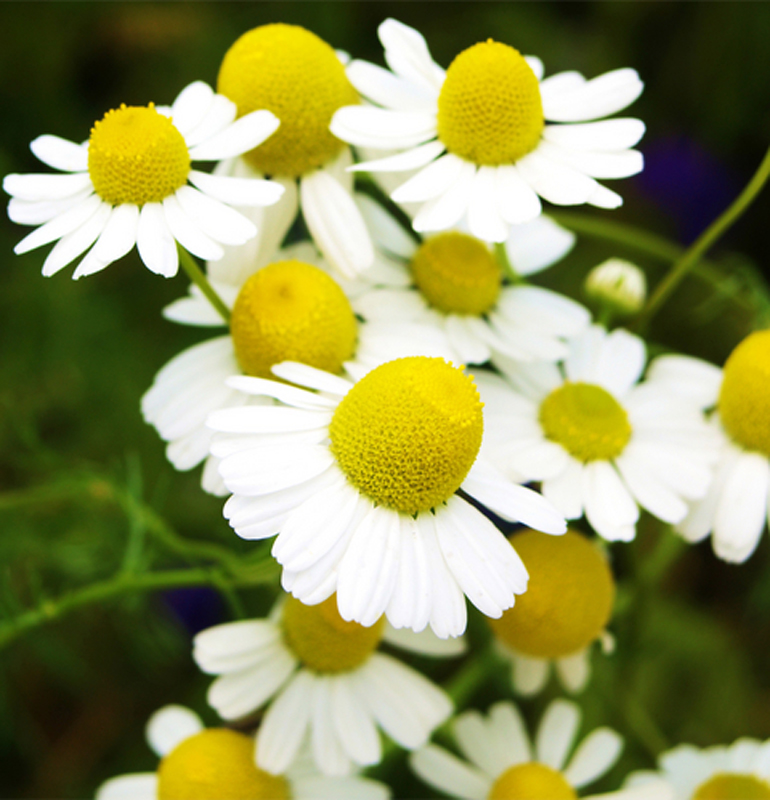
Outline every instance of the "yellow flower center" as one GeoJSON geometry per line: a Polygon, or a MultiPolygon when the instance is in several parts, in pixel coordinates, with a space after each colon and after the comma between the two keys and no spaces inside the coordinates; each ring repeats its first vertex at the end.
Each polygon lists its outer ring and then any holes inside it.
{"type": "Polygon", "coordinates": [[[501,289],[502,275],[500,267],[487,246],[475,237],[456,232],[447,232],[428,238],[417,250],[411,262],[412,273],[415,283],[428,302],[437,309],[446,313],[482,315],[495,305],[501,289]]]}
{"type": "Polygon", "coordinates": [[[245,373],[259,377],[273,378],[270,367],[285,360],[297,361],[333,373],[340,373],[343,364],[354,352],[357,334],[356,320],[348,299],[337,283],[319,268],[295,259],[270,264],[250,277],[242,287],[232,310],[230,326],[236,356],[245,373]]]}
{"type": "Polygon", "coordinates": [[[560,772],[537,762],[529,762],[511,767],[501,774],[494,783],[488,795],[486,800],[576,800],[577,794],[560,772]]]}
{"type": "Polygon", "coordinates": [[[130,204],[141,206],[147,203],[162,201],[186,183],[190,168],[190,156],[185,140],[169,118],[159,114],[151,103],[148,107],[121,107],[107,112],[102,120],[96,122],[91,130],[88,153],[88,169],[95,191],[104,201],[113,205],[130,204]]]}
{"type": "Polygon", "coordinates": [[[770,783],[751,775],[727,773],[718,773],[698,787],[693,795],[692,800],[770,800],[770,783]]]}
{"type": "Polygon", "coordinates": [[[770,329],[751,334],[736,347],[725,364],[718,406],[721,419],[726,430],[735,441],[749,450],[756,450],[770,457],[770,329]]]}
{"type": "Polygon", "coordinates": [[[227,729],[216,728],[205,730],[186,739],[161,760],[158,771],[158,800],[270,800],[290,800],[291,795],[288,784],[284,777],[272,775],[256,767],[254,757],[254,740],[246,735],[227,729]]]}
{"type": "Polygon", "coordinates": [[[315,672],[330,673],[349,671],[358,667],[366,661],[381,642],[385,620],[383,616],[370,627],[343,620],[339,615],[336,594],[321,603],[313,606],[306,606],[292,596],[288,597],[283,609],[282,620],[284,637],[287,645],[306,667],[315,672]]]}
{"type": "Polygon", "coordinates": [[[538,79],[521,54],[515,48],[490,40],[466,49],[457,56],[448,69],[438,100],[438,135],[449,151],[473,163],[494,166],[513,163],[537,147],[544,125],[544,119],[538,79]]]}
{"type": "Polygon", "coordinates": [[[542,402],[539,412],[539,420],[546,437],[560,444],[576,459],[584,462],[612,459],[622,453],[631,436],[632,430],[626,412],[613,396],[600,386],[579,382],[567,382],[550,393],[542,402]]]}
{"type": "Polygon", "coordinates": [[[280,127],[267,141],[244,156],[257,169],[268,174],[296,177],[322,165],[337,155],[345,145],[327,130],[334,112],[341,107],[359,103],[359,98],[334,50],[317,36],[301,27],[278,23],[258,27],[242,35],[225,54],[218,77],[218,91],[236,103],[239,117],[257,109],[268,109],[280,119],[280,127]]]}
{"type": "Polygon", "coordinates": [[[487,619],[497,637],[518,652],[537,658],[561,658],[582,650],[600,635],[608,622],[614,601],[615,587],[613,576],[602,553],[593,543],[581,535],[571,531],[557,538],[533,530],[515,534],[510,541],[523,561],[530,575],[527,592],[517,598],[515,606],[505,611],[500,619],[487,619]]]}
{"type": "Polygon", "coordinates": [[[353,485],[377,503],[407,514],[428,510],[448,500],[460,486],[475,460],[481,444],[483,429],[482,406],[473,379],[440,358],[410,357],[389,362],[376,368],[356,383],[338,406],[330,426],[331,449],[342,470],[353,485]]]}

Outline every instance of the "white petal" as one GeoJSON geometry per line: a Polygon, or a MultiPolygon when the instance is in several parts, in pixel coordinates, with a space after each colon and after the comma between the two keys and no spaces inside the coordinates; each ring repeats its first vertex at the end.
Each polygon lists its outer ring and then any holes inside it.
{"type": "Polygon", "coordinates": [[[300,191],[303,215],[314,240],[325,257],[347,277],[354,277],[371,265],[374,259],[374,251],[369,234],[361,214],[352,197],[331,174],[322,169],[302,177],[300,191]]]}
{"type": "Polygon", "coordinates": [[[541,197],[556,205],[573,205],[585,203],[594,192],[598,184],[590,177],[568,166],[549,158],[543,148],[539,148],[521,158],[516,165],[521,176],[541,197]]]}
{"type": "MultiPolygon", "coordinates": [[[[376,201],[363,193],[355,193],[354,198],[364,220],[371,233],[373,241],[380,247],[397,256],[404,259],[411,259],[418,245],[414,237],[408,233],[401,224],[376,201]]],[[[404,273],[403,268],[399,268],[399,273],[404,273]]]]}
{"type": "Polygon", "coordinates": [[[30,148],[35,156],[49,167],[66,172],[86,172],[88,168],[88,147],[51,135],[43,135],[38,137],[30,143],[30,148]]]}
{"type": "MultiPolygon", "coordinates": [[[[423,631],[430,618],[432,604],[431,587],[431,571],[424,542],[414,519],[403,520],[401,528],[401,551],[399,555],[400,562],[395,586],[386,611],[387,617],[394,629],[386,628],[385,638],[400,646],[401,637],[409,634],[417,636],[414,631],[423,631]],[[402,632],[402,628],[412,629],[402,632]]],[[[446,641],[438,639],[431,630],[428,634],[431,641],[446,641]]]]}
{"type": "Polygon", "coordinates": [[[238,119],[222,131],[197,145],[190,148],[190,157],[192,161],[203,160],[220,160],[241,155],[253,149],[261,144],[277,130],[280,124],[278,118],[271,112],[265,109],[261,109],[252,112],[238,119]]]}
{"type": "Polygon", "coordinates": [[[190,151],[191,157],[193,148],[202,143],[206,143],[212,138],[224,131],[233,123],[237,115],[237,107],[232,101],[220,94],[214,94],[204,116],[198,124],[184,135],[185,141],[190,151]]]}
{"type": "Polygon", "coordinates": [[[446,154],[427,166],[397,188],[390,196],[397,203],[427,200],[437,196],[448,190],[460,176],[464,169],[465,162],[453,154],[446,154]]]}
{"type": "Polygon", "coordinates": [[[203,232],[216,241],[224,244],[239,245],[244,243],[255,236],[257,232],[256,228],[252,222],[234,209],[207,195],[189,186],[184,186],[177,190],[176,195],[182,209],[203,232]]]}
{"type": "Polygon", "coordinates": [[[142,261],[152,272],[167,277],[173,277],[178,272],[178,255],[176,242],[166,223],[162,205],[158,203],[148,203],[143,206],[140,213],[137,234],[137,248],[142,261]]]}
{"type": "Polygon", "coordinates": [[[560,658],[556,660],[556,669],[562,683],[567,690],[572,693],[578,693],[584,689],[590,676],[590,648],[585,648],[572,655],[560,658]]]}
{"type": "Polygon", "coordinates": [[[510,702],[502,701],[494,704],[489,711],[487,729],[491,740],[505,743],[508,751],[509,765],[533,760],[529,739],[523,717],[514,704],[510,702]]]}
{"type": "Polygon", "coordinates": [[[347,77],[360,94],[377,105],[393,110],[404,111],[429,111],[435,109],[436,97],[435,92],[426,89],[422,86],[398,76],[383,68],[362,60],[353,60],[346,69],[347,77]]]}
{"type": "Polygon", "coordinates": [[[193,657],[200,669],[209,674],[216,674],[235,671],[253,663],[258,663],[265,651],[270,651],[282,638],[280,630],[272,620],[241,620],[236,622],[226,623],[211,627],[196,634],[193,640],[193,657]],[[249,661],[245,662],[243,657],[249,657],[249,661]]]}
{"type": "Polygon", "coordinates": [[[95,800],[157,800],[157,792],[158,778],[156,772],[150,773],[138,773],[125,775],[110,779],[101,785],[96,791],[95,800]]]}
{"type": "Polygon", "coordinates": [[[424,37],[416,30],[389,17],[378,26],[378,35],[385,49],[385,59],[390,69],[398,75],[437,94],[443,85],[444,71],[433,61],[424,37]]]}
{"type": "Polygon", "coordinates": [[[544,74],[544,66],[542,60],[535,56],[527,55],[529,56],[523,56],[528,65],[535,75],[539,82],[544,74]]]}
{"type": "Polygon", "coordinates": [[[504,165],[495,168],[495,190],[497,205],[500,214],[505,221],[512,225],[516,225],[527,222],[540,216],[542,205],[536,192],[513,165],[504,165]]]}
{"type": "Polygon", "coordinates": [[[301,363],[285,361],[273,366],[271,370],[276,376],[284,380],[334,395],[343,396],[353,387],[352,383],[344,379],[329,373],[301,363]]]}
{"type": "Polygon", "coordinates": [[[476,172],[476,166],[463,160],[461,173],[450,187],[440,195],[425,203],[414,219],[413,226],[416,231],[422,232],[440,230],[444,230],[453,226],[462,218],[467,209],[470,198],[470,191],[476,172]]]}
{"type": "Polygon", "coordinates": [[[153,714],[146,725],[146,735],[149,745],[158,756],[165,756],[183,741],[203,730],[203,725],[199,717],[192,711],[184,706],[174,705],[169,705],[162,708],[153,714]]]}
{"type": "Polygon", "coordinates": [[[242,375],[232,375],[228,381],[228,385],[235,389],[251,395],[274,398],[287,405],[297,408],[317,411],[325,408],[332,409],[336,407],[337,402],[316,393],[312,393],[289,385],[272,380],[242,375]]]}
{"type": "Polygon", "coordinates": [[[256,742],[256,762],[258,767],[274,774],[281,774],[289,767],[301,745],[310,721],[312,710],[311,700],[314,686],[313,676],[302,669],[269,707],[258,730],[256,742]]]}
{"type": "Polygon", "coordinates": [[[330,686],[331,711],[336,734],[350,759],[359,765],[365,766],[379,763],[381,756],[381,742],[374,720],[362,704],[358,702],[355,692],[346,674],[331,677],[330,686]]]}
{"type": "Polygon", "coordinates": [[[37,174],[11,174],[4,177],[3,182],[3,190],[8,194],[19,199],[33,202],[59,200],[67,198],[88,188],[94,189],[88,172],[63,175],[37,174]]]}
{"type": "Polygon", "coordinates": [[[550,661],[546,659],[530,657],[515,653],[512,663],[512,680],[514,691],[524,696],[532,696],[542,691],[550,675],[550,661]]]}
{"type": "Polygon", "coordinates": [[[191,131],[206,117],[214,98],[214,91],[209,85],[202,81],[195,81],[183,89],[174,101],[171,108],[172,123],[184,137],[191,131]]]}
{"type": "Polygon", "coordinates": [[[466,652],[467,646],[465,639],[461,637],[442,639],[436,636],[434,632],[428,628],[418,632],[405,628],[397,629],[391,626],[387,625],[382,639],[392,646],[422,655],[437,657],[456,657],[466,652]]]}
{"type": "Polygon", "coordinates": [[[508,257],[516,272],[520,275],[525,276],[537,273],[564,257],[574,246],[577,237],[574,233],[562,227],[547,215],[543,214],[527,223],[512,226],[505,246],[508,257]]]}
{"type": "Polygon", "coordinates": [[[79,205],[94,193],[90,186],[61,200],[29,201],[13,198],[9,202],[7,210],[9,219],[17,224],[28,225],[39,225],[47,222],[79,205]]]}
{"type": "Polygon", "coordinates": [[[613,209],[620,207],[623,203],[623,198],[617,193],[597,183],[593,191],[586,201],[587,204],[600,208],[613,209]]]}
{"type": "Polygon", "coordinates": [[[80,227],[67,234],[58,241],[45,260],[42,269],[42,274],[46,276],[53,275],[90,247],[103,231],[110,217],[112,208],[107,203],[101,203],[95,213],[80,227]]]}
{"type": "Polygon", "coordinates": [[[643,157],[639,151],[631,149],[613,152],[575,151],[544,140],[538,148],[540,154],[554,161],[568,166],[580,172],[595,178],[614,179],[632,176],[642,171],[643,167],[643,157]]]}
{"type": "MultiPolygon", "coordinates": [[[[270,405],[263,406],[251,405],[243,407],[224,409],[212,412],[208,419],[207,425],[213,429],[224,432],[251,434],[271,433],[312,430],[325,427],[331,422],[332,415],[325,411],[313,411],[270,405]]],[[[245,384],[238,382],[236,386],[245,384]]]]}
{"type": "Polygon", "coordinates": [[[607,540],[613,541],[617,540],[626,541],[633,539],[635,535],[635,524],[638,518],[638,507],[612,465],[606,461],[594,461],[584,465],[582,476],[582,492],[584,501],[586,518],[597,533],[607,540]]]}
{"type": "Polygon", "coordinates": [[[615,763],[619,757],[623,746],[623,740],[616,732],[608,728],[604,727],[595,729],[581,743],[578,747],[564,772],[564,776],[573,787],[580,788],[594,781],[606,773],[615,763]]]}
{"type": "Polygon", "coordinates": [[[678,523],[686,516],[688,509],[687,505],[677,493],[656,474],[654,462],[646,463],[640,459],[634,457],[633,443],[614,461],[628,488],[638,503],[652,514],[662,520],[671,524],[678,523]]]}
{"type": "MultiPolygon", "coordinates": [[[[469,710],[456,717],[452,724],[452,730],[459,749],[471,762],[489,776],[498,776],[515,763],[511,752],[515,747],[516,743],[494,735],[499,732],[475,710],[469,710]]],[[[502,704],[498,704],[496,710],[500,710],[502,704]]],[[[512,708],[511,704],[506,704],[506,708],[512,708]]]]}
{"type": "Polygon", "coordinates": [[[562,125],[547,125],[543,132],[543,138],[550,142],[572,150],[600,152],[611,151],[618,151],[635,146],[641,139],[645,131],[645,125],[641,120],[630,118],[620,118],[598,122],[562,125]]]}
{"type": "Polygon", "coordinates": [[[313,757],[318,768],[327,775],[345,776],[351,772],[352,765],[350,759],[336,733],[331,704],[331,676],[317,673],[314,677],[313,695],[310,701],[312,705],[311,732],[311,746],[313,757]]]}
{"type": "Polygon", "coordinates": [[[203,192],[227,204],[235,206],[267,206],[276,203],[284,193],[284,187],[276,181],[253,178],[245,178],[215,175],[201,172],[196,170],[191,170],[188,177],[191,183],[203,192]]]}
{"type": "Polygon", "coordinates": [[[468,213],[468,226],[473,235],[487,242],[502,242],[507,239],[510,226],[503,221],[497,204],[496,191],[496,168],[481,166],[477,171],[471,191],[468,213]]]}
{"type": "Polygon", "coordinates": [[[411,755],[409,761],[414,772],[427,783],[452,797],[462,800],[485,800],[492,785],[492,779],[479,770],[472,767],[442,748],[432,745],[427,745],[411,755]]]}
{"type": "Polygon", "coordinates": [[[222,247],[201,231],[200,227],[184,212],[175,194],[164,199],[162,205],[166,223],[173,237],[189,252],[199,258],[210,260],[217,260],[225,254],[222,247]]]}
{"type": "Polygon", "coordinates": [[[548,95],[541,83],[545,119],[558,122],[578,122],[592,120],[611,115],[627,107],[641,94],[644,86],[635,70],[628,68],[611,71],[586,82],[570,91],[561,93],[558,97],[548,95]]]}
{"type": "Polygon", "coordinates": [[[134,205],[125,204],[113,208],[109,219],[97,242],[80,263],[73,274],[74,280],[97,272],[126,255],[136,245],[139,216],[139,208],[134,205]]]}
{"type": "MultiPolygon", "coordinates": [[[[390,150],[395,149],[406,149],[419,145],[436,138],[436,117],[434,113],[407,111],[394,111],[367,106],[346,106],[336,111],[333,117],[329,128],[333,135],[345,142],[359,146],[390,150]]],[[[359,168],[367,168],[366,161],[359,168]]]]}
{"type": "Polygon", "coordinates": [[[537,732],[535,746],[538,761],[558,771],[562,769],[577,732],[580,720],[580,711],[574,703],[565,700],[557,699],[552,702],[545,711],[537,732]]]}
{"type": "Polygon", "coordinates": [[[102,206],[103,202],[98,195],[92,194],[76,206],[55,217],[38,228],[19,241],[13,251],[18,255],[22,254],[61,238],[66,235],[85,225],[88,221],[102,206]]]}

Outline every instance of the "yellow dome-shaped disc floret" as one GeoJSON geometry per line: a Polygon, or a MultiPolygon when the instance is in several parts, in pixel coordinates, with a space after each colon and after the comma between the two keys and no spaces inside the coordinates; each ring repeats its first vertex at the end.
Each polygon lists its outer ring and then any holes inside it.
{"type": "Polygon", "coordinates": [[[727,773],[718,773],[698,787],[693,795],[691,800],[770,800],[770,783],[751,775],[727,773]]]}
{"type": "Polygon", "coordinates": [[[536,147],[545,126],[538,80],[521,53],[507,45],[489,40],[477,44],[460,53],[449,66],[438,100],[438,135],[449,151],[475,164],[494,166],[513,163],[536,147]]]}
{"type": "Polygon", "coordinates": [[[95,191],[104,201],[113,205],[130,204],[139,206],[165,199],[186,183],[190,168],[190,156],[185,140],[169,118],[159,114],[151,103],[148,107],[122,107],[107,112],[102,120],[96,122],[91,130],[88,153],[88,170],[95,191]]]}
{"type": "Polygon", "coordinates": [[[609,619],[614,601],[615,587],[613,576],[603,555],[593,543],[581,535],[571,531],[559,537],[549,536],[533,529],[513,535],[511,542],[525,564],[530,576],[527,592],[517,598],[515,606],[505,611],[500,619],[488,619],[489,625],[500,640],[522,654],[538,658],[559,658],[571,655],[583,649],[600,636],[609,619]]]}
{"type": "Polygon", "coordinates": [[[306,667],[316,672],[336,673],[353,670],[365,662],[381,642],[385,620],[383,616],[370,627],[343,620],[338,611],[336,593],[318,605],[306,606],[292,596],[288,597],[283,609],[282,620],[284,637],[288,646],[306,667]]]}
{"type": "Polygon", "coordinates": [[[355,384],[338,406],[330,426],[331,449],[344,473],[352,484],[378,504],[409,514],[426,511],[448,500],[460,486],[474,462],[481,444],[483,429],[482,406],[473,379],[440,358],[411,357],[388,362],[373,370],[355,384]]]}
{"type": "Polygon", "coordinates": [[[269,800],[290,800],[291,795],[285,778],[272,775],[256,767],[254,760],[254,740],[243,734],[228,729],[215,728],[202,731],[186,739],[161,760],[158,772],[157,796],[159,800],[269,800]]]}
{"type": "Polygon", "coordinates": [[[556,771],[549,767],[537,762],[529,762],[510,767],[497,778],[488,795],[488,800],[576,800],[577,794],[561,773],[556,771]]]}
{"type": "Polygon", "coordinates": [[[542,402],[539,411],[539,420],[546,437],[562,445],[572,456],[581,461],[608,460],[616,457],[622,453],[631,437],[632,429],[626,412],[614,397],[603,388],[597,385],[579,382],[567,382],[550,393],[542,402]]]}
{"type": "Polygon", "coordinates": [[[301,27],[277,23],[255,28],[241,36],[226,53],[218,77],[218,91],[237,104],[239,117],[258,109],[268,109],[280,119],[280,127],[267,141],[244,156],[251,165],[269,175],[297,177],[324,164],[337,155],[345,145],[327,130],[334,112],[341,107],[359,103],[359,98],[334,50],[317,36],[301,27]]]}
{"type": "Polygon", "coordinates": [[[734,440],[744,447],[770,456],[770,329],[751,334],[738,345],[727,360],[724,367],[723,380],[718,403],[719,414],[726,430],[734,440]]]}
{"type": "Polygon", "coordinates": [[[230,328],[237,359],[245,373],[258,377],[273,378],[270,367],[285,360],[297,361],[335,374],[340,372],[344,362],[353,355],[357,334],[355,315],[345,294],[336,282],[319,268],[296,259],[272,263],[251,276],[242,287],[232,311],[230,328]]]}
{"type": "Polygon", "coordinates": [[[411,268],[415,283],[430,304],[441,312],[468,315],[482,315],[495,305],[501,289],[502,275],[500,267],[486,244],[474,237],[458,232],[447,232],[428,238],[418,249],[412,259],[411,268]]]}

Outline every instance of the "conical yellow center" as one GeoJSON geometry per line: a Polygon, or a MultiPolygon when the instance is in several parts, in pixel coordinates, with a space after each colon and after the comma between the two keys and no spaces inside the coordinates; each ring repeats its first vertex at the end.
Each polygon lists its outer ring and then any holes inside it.
{"type": "Polygon", "coordinates": [[[280,127],[269,139],[244,156],[255,168],[270,175],[296,177],[322,165],[337,155],[345,145],[327,130],[334,112],[341,107],[359,103],[359,98],[334,50],[317,36],[301,27],[277,23],[255,28],[241,36],[226,53],[218,77],[218,91],[237,103],[239,117],[257,109],[268,109],[280,119],[280,127]]]}
{"type": "Polygon", "coordinates": [[[494,166],[513,163],[537,147],[544,125],[544,119],[538,79],[520,53],[508,45],[489,40],[470,47],[457,56],[448,69],[438,100],[438,135],[449,151],[473,163],[494,166]]]}
{"type": "Polygon", "coordinates": [[[726,773],[718,773],[698,787],[693,795],[691,800],[770,800],[770,783],[751,775],[726,773]]]}
{"type": "Polygon", "coordinates": [[[615,587],[613,576],[603,555],[591,541],[571,530],[559,537],[550,536],[537,531],[529,530],[513,535],[511,543],[524,562],[530,577],[526,593],[517,597],[515,606],[505,611],[500,619],[487,619],[497,638],[523,654],[539,658],[560,658],[580,651],[596,639],[603,631],[609,619],[614,601],[615,587]]]}
{"type": "Polygon", "coordinates": [[[336,410],[330,428],[331,448],[341,468],[353,485],[377,503],[407,514],[428,510],[448,500],[460,486],[474,462],[481,444],[483,429],[482,407],[476,387],[471,377],[439,358],[411,357],[388,362],[370,372],[349,391],[336,410]]]}
{"type": "Polygon", "coordinates": [[[609,392],[597,385],[579,382],[573,383],[567,382],[549,394],[543,401],[539,410],[539,420],[546,437],[560,444],[579,461],[609,460],[621,454],[631,437],[632,429],[625,410],[609,392]]]}
{"type": "Polygon", "coordinates": [[[357,327],[354,313],[346,296],[337,283],[319,268],[296,260],[272,263],[250,277],[242,287],[232,311],[230,326],[236,356],[244,372],[253,376],[273,378],[270,367],[285,360],[297,361],[333,373],[340,373],[344,362],[352,356],[356,345],[357,327]]]}
{"type": "Polygon", "coordinates": [[[417,250],[411,262],[412,273],[416,285],[431,305],[442,312],[467,315],[481,315],[491,309],[496,302],[501,289],[502,275],[500,267],[487,246],[475,237],[456,232],[447,232],[428,238],[417,250]]]}
{"type": "Polygon", "coordinates": [[[335,673],[353,670],[365,662],[380,643],[384,628],[384,616],[370,627],[343,620],[338,611],[336,593],[318,605],[307,606],[292,596],[288,597],[283,610],[282,620],[284,637],[287,645],[306,667],[315,672],[335,673]]]}
{"type": "Polygon", "coordinates": [[[266,800],[290,800],[291,795],[287,781],[281,776],[274,776],[256,767],[254,757],[254,740],[246,735],[227,729],[216,728],[205,730],[183,741],[161,760],[158,772],[157,800],[266,800]]]}
{"type": "Polygon", "coordinates": [[[721,419],[726,430],[734,440],[744,447],[770,456],[770,330],[764,330],[750,335],[737,346],[725,364],[718,406],[721,419]]]}
{"type": "Polygon", "coordinates": [[[113,205],[132,204],[140,206],[147,203],[162,201],[186,183],[190,168],[190,156],[185,140],[169,118],[159,114],[151,103],[148,107],[122,107],[107,112],[102,120],[96,122],[91,130],[88,152],[88,170],[96,193],[105,201],[113,205]]]}
{"type": "Polygon", "coordinates": [[[494,783],[488,795],[488,800],[576,800],[577,794],[560,772],[556,771],[545,765],[535,762],[529,762],[511,767],[501,774],[494,783]]]}

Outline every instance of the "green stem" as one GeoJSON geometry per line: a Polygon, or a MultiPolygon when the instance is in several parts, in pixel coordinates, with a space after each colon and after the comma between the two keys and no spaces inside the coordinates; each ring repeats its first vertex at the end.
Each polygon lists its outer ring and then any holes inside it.
{"type": "Polygon", "coordinates": [[[177,245],[180,263],[190,279],[201,291],[220,315],[226,324],[229,324],[230,318],[230,312],[228,308],[213,288],[205,275],[196,262],[192,257],[181,245],[177,245]]]}
{"type": "Polygon", "coordinates": [[[669,297],[688,272],[717,240],[742,214],[758,194],[770,176],[770,147],[753,177],[737,198],[701,235],[680,257],[660,283],[635,322],[633,327],[640,329],[649,321],[669,297]]]}
{"type": "Polygon", "coordinates": [[[495,256],[502,269],[504,278],[507,278],[510,283],[515,284],[520,284],[525,283],[524,279],[516,271],[511,263],[506,250],[505,243],[494,243],[494,250],[495,256]]]}

